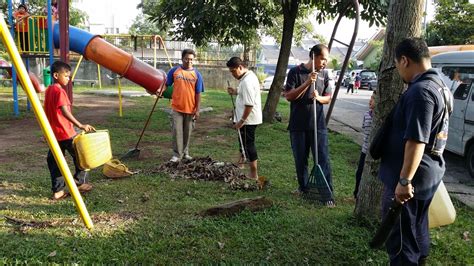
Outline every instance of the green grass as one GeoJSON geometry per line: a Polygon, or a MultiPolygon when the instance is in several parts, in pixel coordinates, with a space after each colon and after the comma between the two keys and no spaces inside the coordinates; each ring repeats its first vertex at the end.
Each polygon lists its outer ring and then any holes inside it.
{"type": "MultiPolygon", "coordinates": [[[[188,264],[192,263],[259,264],[340,264],[355,265],[370,264],[382,265],[387,263],[386,252],[370,250],[367,243],[374,232],[373,227],[363,225],[353,217],[354,204],[351,199],[354,182],[354,174],[360,147],[344,136],[332,132],[329,139],[334,183],[338,207],[334,209],[325,208],[297,198],[290,193],[296,188],[295,173],[286,124],[288,117],[289,104],[282,100],[278,109],[283,115],[284,123],[258,126],[257,143],[260,173],[272,181],[269,190],[252,192],[231,191],[225,183],[182,180],[172,180],[164,174],[151,171],[171,156],[171,138],[168,115],[161,111],[155,112],[141,147],[144,159],[126,162],[131,169],[141,169],[141,173],[130,178],[112,181],[104,178],[99,169],[92,171],[90,180],[95,189],[83,198],[95,224],[95,229],[91,232],[85,229],[71,200],[54,203],[47,199],[50,195],[50,181],[45,160],[47,149],[45,145],[32,150],[28,143],[6,152],[16,161],[1,162],[0,167],[1,209],[0,214],[18,219],[55,222],[54,227],[34,228],[24,231],[0,218],[0,264],[27,263],[67,263],[188,264]],[[203,218],[198,214],[208,207],[234,200],[264,195],[274,201],[274,206],[262,212],[253,213],[246,211],[230,218],[203,218]]],[[[222,91],[208,90],[203,96],[203,106],[212,106],[215,111],[203,113],[192,140],[191,152],[193,156],[210,156],[216,160],[231,161],[237,157],[237,135],[228,125],[227,115],[231,109],[230,97],[222,91]]],[[[431,230],[433,241],[430,263],[463,265],[474,263],[472,240],[466,241],[461,238],[464,232],[474,232],[474,212],[455,201],[458,217],[453,225],[431,230]]],[[[124,117],[119,119],[115,113],[110,115],[104,124],[94,126],[110,129],[113,152],[117,157],[133,147],[153,102],[150,98],[131,99],[135,105],[124,110],[124,117]]]]}

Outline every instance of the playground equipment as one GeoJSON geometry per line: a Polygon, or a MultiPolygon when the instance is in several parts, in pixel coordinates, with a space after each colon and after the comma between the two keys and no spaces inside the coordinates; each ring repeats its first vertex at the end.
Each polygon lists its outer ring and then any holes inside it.
{"type": "MultiPolygon", "coordinates": [[[[148,93],[155,95],[159,95],[164,87],[166,76],[164,71],[156,69],[144,62],[139,60],[128,53],[107,42],[98,35],[95,35],[75,27],[69,25],[70,50],[82,55],[87,59],[93,61],[122,76],[132,81],[145,88],[148,93]]],[[[55,23],[53,27],[53,38],[55,46],[59,46],[59,24],[55,23]]]]}
{"type": "MultiPolygon", "coordinates": [[[[66,51],[71,50],[80,54],[89,59],[142,86],[151,94],[158,95],[155,106],[164,88],[166,75],[162,70],[158,70],[135,58],[130,54],[108,43],[97,35],[94,35],[74,27],[69,27],[69,32],[67,23],[61,26],[61,38],[62,48],[66,51]]],[[[34,111],[44,135],[59,167],[82,219],[89,230],[94,226],[63,155],[42,107],[38,97],[34,92],[32,82],[28,77],[27,70],[14,41],[14,26],[9,33],[8,26],[0,13],[0,34],[14,65],[12,72],[13,91],[15,106],[15,115],[19,114],[18,109],[16,85],[16,71],[29,100],[33,106],[34,111]]],[[[34,37],[31,39],[39,42],[37,47],[35,42],[31,45],[22,47],[25,54],[34,51],[40,53],[44,49],[53,47],[53,32],[55,36],[54,43],[59,46],[59,26],[58,22],[53,27],[51,15],[51,0],[47,0],[48,6],[48,34],[38,32],[39,38],[34,37]]],[[[12,15],[12,1],[8,0],[9,12],[9,23],[13,26],[12,15]]],[[[49,49],[49,60],[51,64],[54,60],[53,49],[49,49]]],[[[41,24],[43,31],[46,27],[43,19],[36,23],[41,24]]],[[[29,58],[25,58],[27,67],[29,58]]],[[[61,49],[61,54],[65,53],[61,49]]]]}
{"type": "MultiPolygon", "coordinates": [[[[92,221],[78,190],[66,161],[52,130],[37,95],[33,90],[33,85],[31,81],[28,77],[28,74],[25,66],[15,45],[12,35],[8,32],[8,28],[3,17],[3,14],[0,14],[0,35],[2,40],[5,45],[16,70],[18,71],[19,78],[27,95],[43,133],[65,180],[82,219],[88,229],[92,229],[93,225],[92,221]]],[[[16,77],[14,77],[13,81],[16,81],[16,77]]]]}

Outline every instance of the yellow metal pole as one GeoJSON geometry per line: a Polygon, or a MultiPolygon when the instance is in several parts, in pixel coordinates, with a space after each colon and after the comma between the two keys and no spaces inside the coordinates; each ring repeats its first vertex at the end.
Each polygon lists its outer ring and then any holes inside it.
{"type": "Polygon", "coordinates": [[[154,64],[154,68],[156,68],[156,65],[157,61],[156,63],[157,51],[157,42],[156,40],[157,36],[155,36],[153,37],[154,43],[154,49],[153,47],[154,53],[154,61],[153,59],[154,64]]]}
{"type": "Polygon", "coordinates": [[[83,55],[81,55],[79,60],[77,64],[75,69],[71,78],[71,82],[73,82],[75,78],[76,74],[83,59],[83,55]]]}
{"type": "Polygon", "coordinates": [[[20,80],[32,106],[43,133],[47,140],[49,146],[59,167],[61,172],[72,195],[74,201],[84,223],[88,229],[93,229],[93,224],[91,219],[69,169],[67,163],[56,139],[39,100],[35,92],[19,53],[9,32],[3,16],[0,12],[0,35],[3,42],[4,43],[16,69],[20,80]]]}
{"type": "Polygon", "coordinates": [[[172,69],[173,65],[172,67],[172,63],[171,61],[165,45],[163,39],[162,40],[161,36],[157,36],[159,39],[161,43],[162,44],[166,55],[170,66],[172,69]]]}
{"type": "Polygon", "coordinates": [[[100,65],[98,64],[97,63],[97,68],[98,78],[99,86],[100,90],[102,88],[101,81],[100,69],[100,65]]]}
{"type": "Polygon", "coordinates": [[[122,117],[122,101],[121,84],[121,77],[119,77],[118,80],[118,87],[119,103],[119,117],[122,117]]]}

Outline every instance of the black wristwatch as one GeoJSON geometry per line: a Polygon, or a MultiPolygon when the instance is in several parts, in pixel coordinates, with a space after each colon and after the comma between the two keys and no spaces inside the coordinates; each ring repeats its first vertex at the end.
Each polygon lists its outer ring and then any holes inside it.
{"type": "Polygon", "coordinates": [[[400,178],[399,180],[399,184],[402,186],[408,186],[406,185],[411,184],[411,180],[409,180],[406,178],[400,178]]]}

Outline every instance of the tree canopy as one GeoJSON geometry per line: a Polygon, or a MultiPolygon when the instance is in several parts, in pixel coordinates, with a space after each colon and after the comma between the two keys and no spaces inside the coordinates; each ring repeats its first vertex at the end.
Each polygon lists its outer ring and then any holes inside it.
{"type": "Polygon", "coordinates": [[[216,41],[222,45],[247,44],[255,41],[258,26],[271,26],[272,20],[268,13],[268,4],[272,2],[245,0],[238,1],[228,0],[206,1],[191,0],[193,1],[175,1],[171,0],[153,1],[144,0],[141,5],[145,14],[149,15],[152,19],[161,28],[165,28],[169,29],[171,35],[178,40],[192,40],[197,46],[201,46],[205,45],[209,42],[216,41]]]}
{"type": "Polygon", "coordinates": [[[426,34],[426,39],[429,46],[450,45],[474,44],[474,3],[470,3],[469,0],[439,0],[436,2],[436,12],[434,20],[428,24],[426,34]]]}
{"type": "Polygon", "coordinates": [[[137,15],[129,29],[129,33],[134,35],[141,34],[159,35],[164,38],[168,35],[165,29],[158,26],[155,22],[151,21],[151,20],[148,15],[142,13],[138,15],[137,15]]]}

